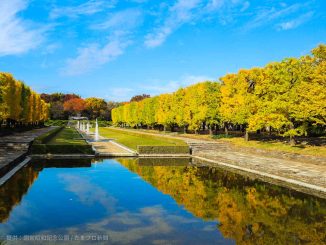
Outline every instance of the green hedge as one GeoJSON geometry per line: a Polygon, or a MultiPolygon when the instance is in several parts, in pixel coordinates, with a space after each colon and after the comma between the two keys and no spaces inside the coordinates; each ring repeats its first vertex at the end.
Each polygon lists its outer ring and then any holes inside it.
{"type": "Polygon", "coordinates": [[[33,144],[43,144],[47,142],[51,139],[65,127],[62,126],[57,128],[56,128],[38,137],[34,139],[33,144]]]}
{"type": "Polygon", "coordinates": [[[68,122],[68,120],[49,120],[45,122],[45,126],[66,126],[68,122]]]}
{"type": "Polygon", "coordinates": [[[234,136],[229,134],[228,135],[224,134],[220,134],[216,135],[212,135],[211,138],[215,139],[230,138],[234,138],[234,136]]]}
{"type": "Polygon", "coordinates": [[[162,158],[152,158],[147,157],[143,158],[138,158],[137,160],[139,165],[146,166],[186,166],[191,162],[191,158],[190,157],[184,158],[172,158],[168,157],[162,158]]]}
{"type": "Polygon", "coordinates": [[[31,148],[31,153],[34,154],[94,154],[94,152],[91,146],[92,145],[57,145],[37,144],[33,144],[31,148]]]}
{"type": "MultiPolygon", "coordinates": [[[[102,121],[98,121],[99,128],[100,127],[107,127],[112,126],[112,122],[110,121],[100,120],[102,121]]],[[[92,121],[93,125],[95,125],[95,121],[92,121]]]]}
{"type": "Polygon", "coordinates": [[[152,154],[190,154],[190,150],[189,146],[138,146],[137,149],[138,153],[141,154],[149,155],[152,154]]]}

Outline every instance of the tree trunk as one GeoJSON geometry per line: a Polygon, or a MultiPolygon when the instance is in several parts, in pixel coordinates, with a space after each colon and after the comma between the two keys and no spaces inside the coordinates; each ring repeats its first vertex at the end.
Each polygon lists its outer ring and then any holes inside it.
{"type": "Polygon", "coordinates": [[[209,134],[212,135],[213,135],[212,125],[209,125],[209,134]]]}
{"type": "Polygon", "coordinates": [[[166,126],[164,124],[163,128],[164,134],[166,131],[166,126]]]}
{"type": "Polygon", "coordinates": [[[215,124],[215,135],[217,135],[218,131],[218,126],[219,125],[215,124]]]}
{"type": "Polygon", "coordinates": [[[225,135],[228,135],[228,125],[229,124],[225,123],[224,124],[225,135]]]}
{"type": "Polygon", "coordinates": [[[249,133],[246,129],[245,134],[245,141],[249,141],[249,133]]]}
{"type": "MultiPolygon", "coordinates": [[[[290,135],[290,145],[292,146],[296,145],[296,143],[295,136],[293,135],[294,136],[290,135]]],[[[294,125],[292,125],[291,124],[290,129],[294,129],[294,125]]]]}
{"type": "Polygon", "coordinates": [[[188,133],[187,132],[187,128],[188,127],[184,126],[184,134],[188,133]]]}
{"type": "Polygon", "coordinates": [[[294,136],[290,136],[290,144],[291,146],[295,146],[297,142],[296,141],[294,136]]]}

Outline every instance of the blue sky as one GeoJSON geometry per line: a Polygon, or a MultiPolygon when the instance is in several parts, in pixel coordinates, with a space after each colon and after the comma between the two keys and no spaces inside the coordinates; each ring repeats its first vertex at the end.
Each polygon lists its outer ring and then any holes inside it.
{"type": "Polygon", "coordinates": [[[117,101],[129,100],[131,96],[142,93],[154,95],[166,92],[172,92],[180,87],[204,80],[215,80],[227,73],[235,72],[241,68],[249,68],[264,65],[271,61],[277,61],[290,56],[296,57],[307,54],[312,48],[326,40],[326,0],[288,1],[269,0],[265,1],[243,0],[173,0],[167,1],[147,0],[0,0],[0,70],[13,73],[16,78],[24,81],[38,92],[50,93],[54,92],[77,93],[84,97],[94,96],[117,101]]]}

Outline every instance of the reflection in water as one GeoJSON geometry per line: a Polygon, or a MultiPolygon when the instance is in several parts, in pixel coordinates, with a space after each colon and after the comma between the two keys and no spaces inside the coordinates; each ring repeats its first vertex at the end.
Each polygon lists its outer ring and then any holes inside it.
{"type": "Polygon", "coordinates": [[[26,166],[13,176],[10,180],[0,187],[0,223],[5,222],[8,218],[13,207],[21,202],[22,198],[27,192],[29,188],[37,178],[40,171],[44,168],[57,168],[62,167],[66,168],[79,167],[91,167],[91,159],[74,159],[70,160],[34,160],[33,163],[26,166]]]}
{"type": "Polygon", "coordinates": [[[21,202],[22,198],[27,192],[29,188],[37,177],[39,173],[32,166],[28,165],[16,174],[7,182],[2,186],[0,188],[0,223],[5,222],[9,217],[9,215],[14,206],[18,205],[21,202]]]}
{"type": "Polygon", "coordinates": [[[65,159],[60,160],[56,159],[38,160],[33,160],[32,166],[33,165],[35,169],[39,169],[41,170],[44,168],[83,168],[83,167],[87,168],[91,167],[91,163],[96,161],[94,161],[95,160],[86,158],[84,159],[75,159],[63,160],[65,159]]]}
{"type": "Polygon", "coordinates": [[[213,244],[233,244],[232,240],[239,244],[322,244],[326,242],[326,204],[325,200],[310,196],[255,180],[217,168],[207,167],[197,167],[189,163],[191,159],[134,159],[96,160],[96,164],[91,164],[95,160],[43,161],[35,161],[24,168],[0,188],[0,234],[108,234],[110,242],[116,243],[153,244],[213,244]]]}
{"type": "Polygon", "coordinates": [[[165,194],[171,195],[178,204],[182,205],[194,215],[205,220],[215,220],[219,222],[218,228],[225,237],[233,239],[239,244],[298,244],[302,243],[321,244],[326,242],[326,204],[324,200],[272,185],[249,179],[239,175],[214,168],[208,167],[180,166],[156,166],[142,163],[143,159],[117,159],[120,163],[140,176],[165,194]]]}

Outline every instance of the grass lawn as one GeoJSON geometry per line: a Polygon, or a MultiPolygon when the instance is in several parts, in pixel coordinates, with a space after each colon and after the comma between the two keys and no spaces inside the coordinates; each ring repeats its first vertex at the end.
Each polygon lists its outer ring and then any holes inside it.
{"type": "Polygon", "coordinates": [[[235,145],[247,147],[251,147],[269,150],[274,151],[272,150],[294,153],[309,155],[318,156],[322,156],[326,157],[326,147],[324,146],[311,146],[307,145],[303,146],[304,145],[292,146],[291,145],[281,142],[264,142],[252,140],[247,142],[242,138],[236,137],[234,138],[224,138],[219,140],[221,140],[233,143],[235,145]]]}
{"type": "Polygon", "coordinates": [[[58,145],[67,145],[72,144],[87,145],[87,144],[77,131],[76,129],[72,128],[65,127],[64,129],[60,131],[57,135],[48,142],[47,143],[47,144],[58,145]]]}
{"type": "Polygon", "coordinates": [[[164,138],[165,137],[147,135],[135,132],[124,132],[119,130],[115,130],[111,128],[99,128],[99,134],[107,138],[115,139],[117,142],[122,144],[132,149],[136,150],[138,145],[157,146],[170,146],[183,145],[187,145],[184,141],[176,139],[164,138]]]}

